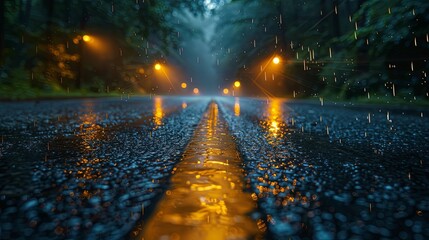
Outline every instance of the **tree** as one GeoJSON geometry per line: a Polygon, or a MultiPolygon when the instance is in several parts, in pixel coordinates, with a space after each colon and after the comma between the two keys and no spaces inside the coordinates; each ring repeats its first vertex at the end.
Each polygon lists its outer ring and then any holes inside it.
{"type": "MultiPolygon", "coordinates": [[[[204,1],[185,0],[181,1],[146,1],[142,0],[132,1],[113,1],[109,0],[93,1],[84,0],[74,1],[34,0],[11,0],[6,2],[1,0],[0,11],[0,16],[6,19],[3,23],[5,28],[0,28],[0,40],[1,58],[6,64],[2,71],[9,73],[16,71],[24,72],[20,76],[30,76],[22,81],[30,83],[35,87],[47,90],[51,89],[74,89],[85,88],[96,92],[106,88],[115,89],[125,89],[130,86],[130,76],[136,75],[136,68],[150,64],[157,58],[170,53],[171,47],[180,45],[179,39],[175,36],[179,26],[175,23],[173,14],[189,10],[193,14],[202,14],[206,11],[204,1]],[[106,46],[104,52],[97,52],[87,44],[83,45],[82,38],[84,34],[89,34],[103,42],[106,46]],[[109,71],[102,71],[105,67],[109,71]]],[[[0,81],[8,84],[12,82],[9,78],[0,81]]]]}

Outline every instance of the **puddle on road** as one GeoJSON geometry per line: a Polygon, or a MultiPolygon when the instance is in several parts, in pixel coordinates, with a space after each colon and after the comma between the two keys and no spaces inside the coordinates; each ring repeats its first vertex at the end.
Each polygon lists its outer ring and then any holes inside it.
{"type": "Polygon", "coordinates": [[[152,217],[143,225],[143,229],[135,229],[133,238],[138,239],[238,239],[245,239],[258,238],[261,234],[258,230],[256,223],[247,215],[257,207],[250,195],[243,192],[243,171],[234,140],[228,132],[225,121],[220,119],[217,104],[212,103],[196,130],[191,142],[186,149],[182,160],[176,167],[171,180],[171,188],[166,191],[165,195],[158,204],[152,217]]]}

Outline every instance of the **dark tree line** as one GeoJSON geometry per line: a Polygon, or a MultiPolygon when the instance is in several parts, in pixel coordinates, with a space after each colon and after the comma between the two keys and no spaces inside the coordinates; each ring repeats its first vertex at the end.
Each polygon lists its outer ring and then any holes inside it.
{"type": "Polygon", "coordinates": [[[213,47],[217,55],[219,67],[224,74],[223,77],[227,86],[236,78],[249,82],[247,92],[259,93],[266,92],[281,96],[297,94],[302,96],[321,95],[343,98],[395,96],[408,99],[421,98],[428,99],[429,85],[427,75],[429,68],[429,27],[429,2],[417,0],[397,0],[389,1],[367,0],[318,0],[308,1],[286,0],[236,0],[224,5],[218,12],[220,21],[217,30],[218,35],[213,41],[213,47]],[[274,55],[282,56],[283,62],[280,69],[266,69],[261,73],[265,61],[274,55]]]}
{"type": "Polygon", "coordinates": [[[182,12],[189,12],[195,14],[204,14],[206,6],[202,2],[190,0],[178,1],[137,0],[133,1],[105,0],[96,1],[84,0],[1,0],[0,5],[0,90],[4,92],[13,91],[17,94],[27,94],[29,90],[52,91],[82,91],[105,92],[110,90],[146,92],[150,86],[147,80],[150,76],[149,70],[155,61],[162,61],[172,48],[181,43],[176,35],[178,31],[187,31],[186,26],[177,25],[175,20],[182,12]]]}

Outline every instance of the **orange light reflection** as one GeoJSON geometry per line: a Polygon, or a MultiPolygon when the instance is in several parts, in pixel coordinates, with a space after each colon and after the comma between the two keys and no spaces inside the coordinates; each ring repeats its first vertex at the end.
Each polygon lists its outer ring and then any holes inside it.
{"type": "Polygon", "coordinates": [[[272,137],[276,138],[277,137],[282,137],[283,133],[282,135],[280,129],[280,124],[282,121],[282,110],[283,112],[282,105],[282,101],[278,99],[271,99],[267,109],[268,111],[268,118],[267,120],[269,133],[272,137]]]}
{"type": "Polygon", "coordinates": [[[240,105],[239,98],[235,98],[234,111],[234,115],[238,117],[240,116],[240,105]]]}
{"type": "Polygon", "coordinates": [[[161,97],[155,97],[154,100],[153,121],[157,127],[161,125],[162,124],[163,114],[164,116],[163,108],[162,103],[163,105],[163,101],[161,97]]]}

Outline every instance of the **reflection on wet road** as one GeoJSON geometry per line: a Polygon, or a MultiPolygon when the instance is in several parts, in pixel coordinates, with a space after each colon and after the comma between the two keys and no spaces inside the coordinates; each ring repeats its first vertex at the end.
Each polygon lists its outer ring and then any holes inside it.
{"type": "Polygon", "coordinates": [[[428,109],[410,109],[382,106],[305,102],[277,99],[221,98],[214,99],[201,97],[169,97],[137,98],[126,99],[98,99],[5,103],[0,104],[0,239],[122,239],[131,236],[143,236],[147,239],[244,238],[260,237],[276,239],[429,239],[429,150],[426,146],[429,141],[428,109]]]}
{"type": "Polygon", "coordinates": [[[385,106],[363,106],[323,104],[275,99],[240,99],[240,118],[236,115],[237,99],[218,98],[219,105],[244,160],[246,178],[261,211],[260,222],[266,222],[270,238],[281,239],[429,239],[429,150],[425,147],[429,139],[429,121],[427,121],[427,110],[392,108],[385,106]]]}
{"type": "Polygon", "coordinates": [[[156,97],[152,98],[112,99],[97,99],[9,103],[0,103],[0,133],[2,140],[0,147],[0,239],[34,238],[109,239],[120,239],[127,235],[144,213],[142,209],[149,211],[166,187],[167,180],[207,106],[209,99],[156,97]]]}
{"type": "Polygon", "coordinates": [[[137,239],[248,239],[256,236],[258,232],[256,224],[246,215],[254,210],[255,204],[250,195],[243,192],[243,171],[241,167],[241,160],[236,149],[234,141],[229,134],[224,121],[220,118],[217,103],[212,103],[197,129],[190,143],[184,152],[182,161],[175,167],[171,182],[171,187],[157,206],[153,216],[143,227],[143,232],[138,234],[137,239]]]}

